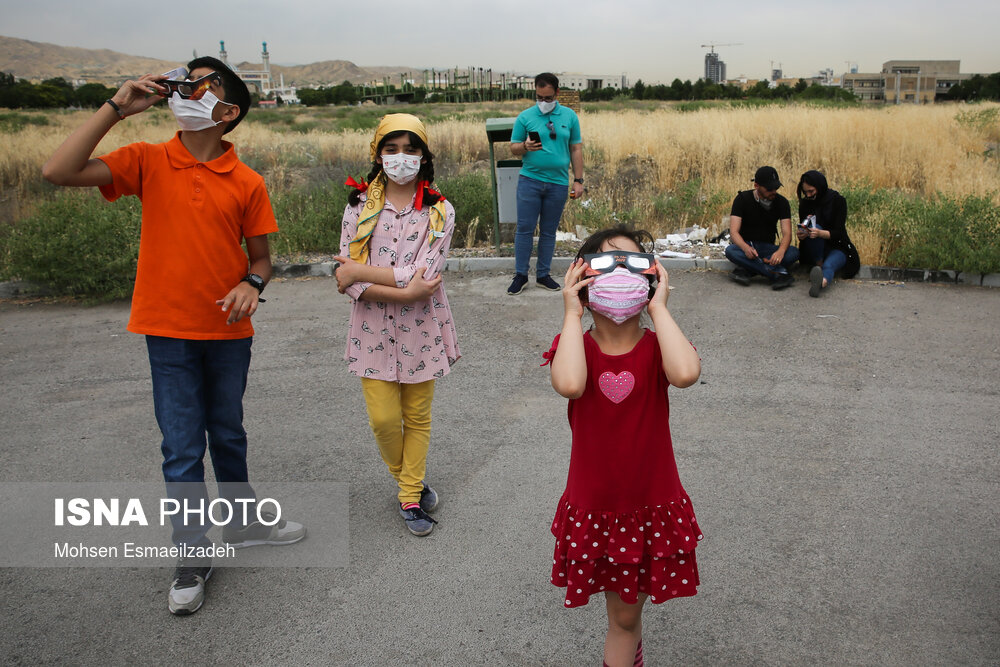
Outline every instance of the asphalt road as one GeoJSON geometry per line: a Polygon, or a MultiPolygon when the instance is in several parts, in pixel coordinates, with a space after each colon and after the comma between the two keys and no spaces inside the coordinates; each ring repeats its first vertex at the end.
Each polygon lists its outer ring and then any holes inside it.
{"type": "MultiPolygon", "coordinates": [[[[1000,659],[1000,396],[1000,290],[923,284],[839,283],[819,300],[808,298],[806,280],[783,292],[734,285],[720,272],[672,272],[671,310],[704,359],[701,384],[671,393],[671,425],[680,472],[706,536],[697,550],[702,583],[698,596],[645,608],[644,643],[647,664],[996,665],[1000,659]]],[[[165,606],[170,570],[145,568],[0,568],[0,654],[4,663],[100,664],[599,665],[606,617],[597,597],[583,609],[565,610],[559,590],[548,584],[553,540],[547,529],[565,480],[570,445],[564,402],[551,388],[540,359],[561,324],[561,296],[530,287],[519,298],[504,295],[509,274],[445,274],[464,356],[437,386],[428,478],[442,496],[437,529],[426,539],[410,537],[393,507],[394,491],[369,432],[358,381],[341,362],[350,306],[329,278],[289,280],[269,286],[257,327],[246,407],[253,479],[294,482],[340,481],[349,484],[349,504],[327,509],[350,520],[350,553],[347,567],[217,569],[203,610],[190,617],[172,617],[165,606]]],[[[97,306],[2,303],[0,307],[0,478],[4,482],[160,481],[160,456],[143,338],[124,332],[128,304],[97,306]]]]}

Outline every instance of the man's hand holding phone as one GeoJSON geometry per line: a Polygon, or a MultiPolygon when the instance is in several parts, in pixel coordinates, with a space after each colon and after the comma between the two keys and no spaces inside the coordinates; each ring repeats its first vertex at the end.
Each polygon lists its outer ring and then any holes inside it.
{"type": "Polygon", "coordinates": [[[527,131],[527,138],[524,142],[525,151],[536,151],[541,149],[542,145],[540,135],[537,131],[527,131]]]}

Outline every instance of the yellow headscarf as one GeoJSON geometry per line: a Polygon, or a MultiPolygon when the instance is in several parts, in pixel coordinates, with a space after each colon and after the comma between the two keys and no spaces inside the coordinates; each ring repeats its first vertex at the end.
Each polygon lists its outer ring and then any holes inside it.
{"type": "MultiPolygon", "coordinates": [[[[367,187],[367,198],[360,215],[356,235],[349,245],[350,256],[352,260],[362,263],[368,262],[370,236],[377,222],[378,216],[384,207],[386,178],[384,171],[380,171],[367,187]]],[[[388,114],[381,119],[370,146],[370,158],[372,162],[376,161],[378,145],[386,135],[399,131],[410,131],[418,137],[429,147],[427,134],[423,123],[413,114],[400,114],[388,114]]],[[[446,216],[445,201],[443,196],[431,207],[430,226],[428,234],[428,245],[442,235],[446,216]]],[[[422,184],[418,184],[417,203],[422,202],[422,184]]]]}

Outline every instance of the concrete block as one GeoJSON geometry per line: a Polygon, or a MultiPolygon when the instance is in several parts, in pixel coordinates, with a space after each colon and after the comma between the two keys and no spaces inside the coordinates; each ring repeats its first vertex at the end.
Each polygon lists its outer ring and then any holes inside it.
{"type": "Polygon", "coordinates": [[[514,258],[510,257],[470,257],[466,258],[462,258],[459,271],[513,271],[514,265],[514,258]]]}
{"type": "Polygon", "coordinates": [[[52,293],[47,287],[24,281],[9,281],[7,282],[0,282],[0,298],[15,298],[35,296],[46,296],[52,293]]]}
{"type": "Polygon", "coordinates": [[[925,271],[924,282],[932,282],[955,283],[957,272],[949,270],[930,270],[925,271]]]}
{"type": "Polygon", "coordinates": [[[697,263],[697,258],[678,258],[660,257],[659,260],[668,271],[673,270],[688,270],[698,268],[697,263]]]}
{"type": "Polygon", "coordinates": [[[311,275],[312,264],[276,264],[273,267],[273,275],[277,277],[284,277],[289,278],[306,276],[311,275]]]}
{"type": "Polygon", "coordinates": [[[736,268],[734,264],[727,259],[711,259],[706,262],[707,266],[706,268],[713,270],[729,272],[736,268]]]}
{"type": "Polygon", "coordinates": [[[980,285],[988,287],[1000,287],[1000,274],[996,273],[992,273],[983,275],[982,274],[980,285]]]}
{"type": "Polygon", "coordinates": [[[309,275],[312,276],[332,276],[334,263],[332,262],[321,263],[312,265],[309,275]]]}

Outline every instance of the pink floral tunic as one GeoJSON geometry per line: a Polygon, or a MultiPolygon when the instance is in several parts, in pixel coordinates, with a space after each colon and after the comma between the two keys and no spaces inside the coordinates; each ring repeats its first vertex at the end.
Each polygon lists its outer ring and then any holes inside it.
{"type": "MultiPolygon", "coordinates": [[[[443,377],[461,356],[451,310],[442,283],[429,299],[406,304],[365,301],[358,298],[372,283],[356,282],[345,291],[354,300],[344,358],[352,375],[369,378],[410,384],[443,377]]],[[[455,225],[455,212],[450,202],[446,202],[447,214],[442,236],[428,243],[430,209],[413,210],[413,200],[400,212],[387,200],[370,238],[369,265],[393,268],[397,287],[406,287],[419,267],[427,267],[423,278],[435,278],[444,268],[455,225]]],[[[341,255],[349,256],[349,242],[355,237],[360,213],[365,198],[356,206],[347,206],[343,218],[341,238],[341,255]]]]}

